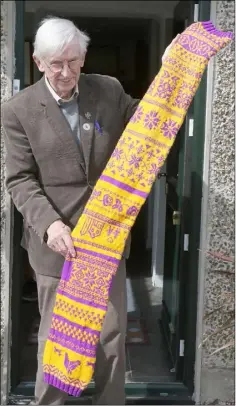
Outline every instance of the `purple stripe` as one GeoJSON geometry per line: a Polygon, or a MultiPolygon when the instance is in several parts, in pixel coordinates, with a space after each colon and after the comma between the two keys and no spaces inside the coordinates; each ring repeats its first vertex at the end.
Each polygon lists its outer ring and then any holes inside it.
{"type": "Polygon", "coordinates": [[[58,320],[63,322],[64,323],[71,325],[71,326],[84,331],[85,332],[99,336],[100,334],[100,332],[96,330],[91,329],[83,326],[77,323],[75,323],[67,319],[60,315],[53,313],[53,319],[58,319],[58,320]]]}
{"type": "Polygon", "coordinates": [[[104,254],[99,253],[89,250],[77,247],[75,247],[76,251],[79,252],[85,253],[93,256],[98,257],[102,259],[104,259],[115,264],[119,264],[120,261],[118,259],[111,257],[108,256],[104,254]]]}
{"type": "Polygon", "coordinates": [[[215,34],[216,36],[223,37],[227,37],[233,39],[233,33],[231,32],[227,32],[221,31],[217,29],[216,28],[211,21],[203,21],[205,22],[201,22],[201,23],[205,30],[211,34],[215,34]]]}
{"type": "MultiPolygon", "coordinates": [[[[80,242],[86,245],[89,245],[93,247],[105,249],[104,248],[102,245],[94,243],[90,241],[88,241],[81,239],[73,237],[73,240],[78,242],[79,244],[80,242]]],[[[121,256],[121,255],[120,251],[119,251],[106,247],[106,251],[108,251],[112,252],[121,256]]]]}
{"type": "Polygon", "coordinates": [[[100,178],[102,180],[112,184],[118,187],[119,188],[124,190],[130,193],[135,194],[141,197],[146,198],[148,195],[148,193],[144,192],[141,191],[126,184],[120,181],[118,181],[106,175],[101,175],[100,178]]]}
{"type": "Polygon", "coordinates": [[[78,397],[81,395],[82,391],[82,389],[77,388],[70,384],[67,384],[63,382],[58,378],[48,373],[44,373],[44,382],[55,387],[62,391],[63,391],[73,396],[78,397]]]}
{"type": "Polygon", "coordinates": [[[72,262],[70,261],[65,260],[63,267],[61,276],[61,280],[63,280],[67,282],[69,281],[72,269],[72,262]]]}
{"type": "Polygon", "coordinates": [[[62,295],[63,296],[73,300],[74,301],[78,303],[84,304],[98,309],[107,310],[107,306],[100,305],[96,304],[95,303],[88,300],[82,299],[68,293],[63,290],[58,289],[57,293],[62,295]]]}
{"type": "Polygon", "coordinates": [[[195,49],[191,48],[192,43],[197,39],[189,33],[183,33],[180,38],[179,40],[179,44],[184,48],[191,53],[195,55],[199,55],[208,59],[217,53],[217,50],[206,42],[202,40],[198,40],[200,44],[199,48],[195,49]],[[189,38],[187,42],[185,41],[186,37],[189,38]]]}
{"type": "MultiPolygon", "coordinates": [[[[145,95],[142,99],[150,104],[156,105],[156,106],[160,107],[173,115],[182,119],[183,116],[169,107],[165,105],[164,104],[157,101],[158,100],[153,100],[148,97],[148,95],[145,95]]],[[[161,143],[154,139],[150,137],[146,136],[150,141],[151,142],[159,144],[161,143]]],[[[164,144],[162,144],[164,147],[165,148],[169,148],[164,144]]],[[[131,131],[128,130],[130,133],[131,131]]],[[[125,130],[127,131],[127,129],[125,130]]]]}
{"type": "Polygon", "coordinates": [[[86,341],[84,342],[68,336],[67,335],[57,331],[55,329],[51,328],[49,334],[48,339],[52,342],[56,343],[79,354],[88,356],[89,357],[95,357],[96,355],[96,344],[92,345],[87,343],[86,341]],[[88,352],[89,349],[92,352],[88,352]]]}

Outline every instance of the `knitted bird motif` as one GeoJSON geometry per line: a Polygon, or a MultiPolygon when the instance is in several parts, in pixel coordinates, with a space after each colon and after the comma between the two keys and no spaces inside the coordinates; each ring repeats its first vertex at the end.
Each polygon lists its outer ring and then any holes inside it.
{"type": "Polygon", "coordinates": [[[75,361],[70,361],[69,358],[67,351],[65,354],[64,361],[64,365],[69,375],[70,374],[71,374],[73,370],[77,368],[81,363],[79,360],[75,361]]]}

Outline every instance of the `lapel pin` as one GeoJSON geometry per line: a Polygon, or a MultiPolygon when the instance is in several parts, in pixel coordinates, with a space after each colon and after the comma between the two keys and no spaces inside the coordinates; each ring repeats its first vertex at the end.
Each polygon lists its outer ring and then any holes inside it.
{"type": "Polygon", "coordinates": [[[86,119],[90,119],[91,117],[91,113],[90,112],[86,112],[85,115],[86,119]]]}
{"type": "Polygon", "coordinates": [[[87,131],[90,130],[90,124],[88,123],[84,123],[83,125],[83,129],[87,131]]]}
{"type": "Polygon", "coordinates": [[[95,121],[95,127],[99,133],[101,136],[102,134],[102,129],[99,124],[98,121],[95,121]]]}

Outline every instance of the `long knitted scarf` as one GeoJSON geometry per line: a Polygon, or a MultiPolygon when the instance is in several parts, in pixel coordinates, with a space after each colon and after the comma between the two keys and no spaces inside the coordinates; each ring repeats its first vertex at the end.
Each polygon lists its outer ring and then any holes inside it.
{"type": "Polygon", "coordinates": [[[100,177],[72,234],[77,254],[76,258],[67,257],[64,264],[56,298],[49,335],[45,347],[43,365],[45,382],[75,396],[79,396],[89,383],[93,375],[96,358],[96,350],[107,309],[110,289],[121,258],[128,235],[159,171],[165,160],[185,117],[188,108],[193,98],[209,60],[213,56],[232,40],[232,34],[216,30],[211,22],[199,22],[191,25],[182,33],[166,58],[160,71],[151,84],[125,129],[112,155],[100,177]]]}

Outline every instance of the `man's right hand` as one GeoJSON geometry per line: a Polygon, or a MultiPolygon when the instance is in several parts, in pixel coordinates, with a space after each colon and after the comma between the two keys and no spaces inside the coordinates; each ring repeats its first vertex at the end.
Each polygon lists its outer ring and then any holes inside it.
{"type": "Polygon", "coordinates": [[[47,243],[48,247],[54,251],[64,256],[65,257],[69,254],[73,257],[77,256],[75,250],[71,236],[71,231],[70,227],[66,226],[61,220],[57,220],[51,224],[47,230],[47,237],[48,235],[47,243]]]}

